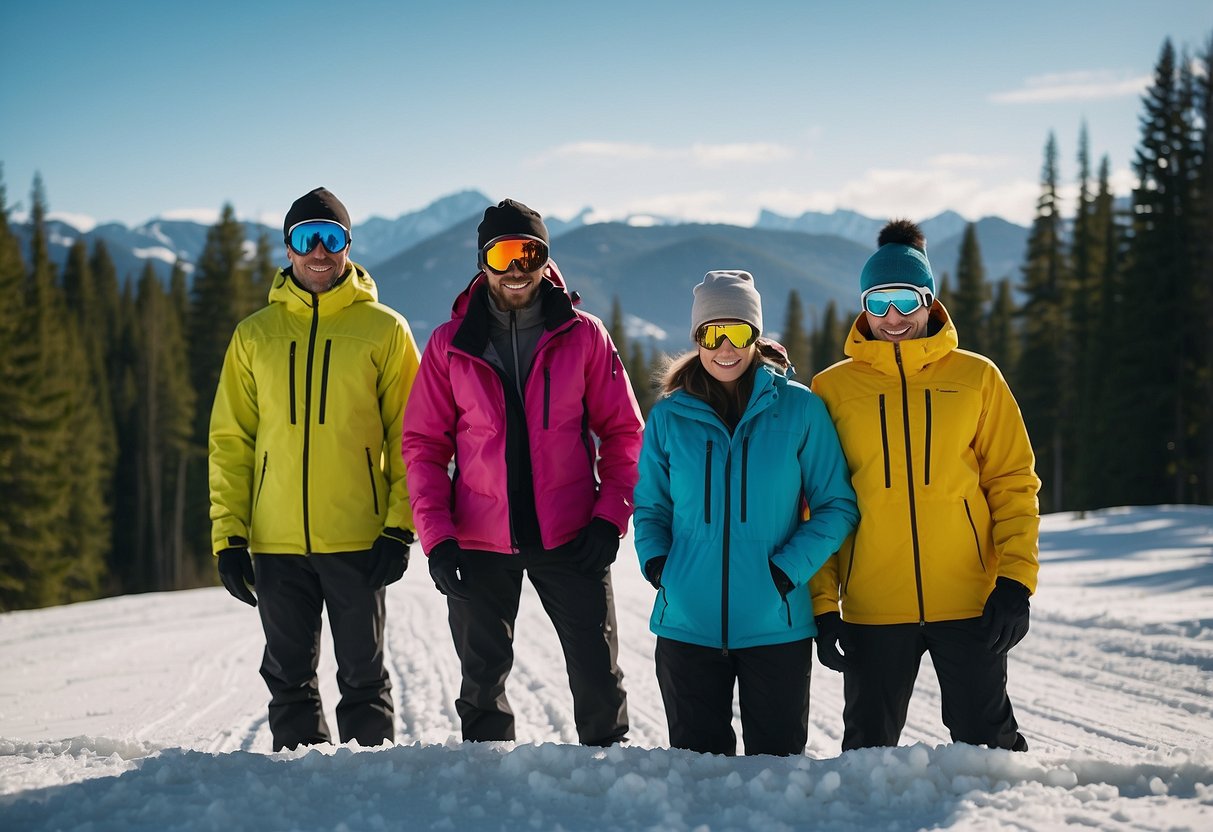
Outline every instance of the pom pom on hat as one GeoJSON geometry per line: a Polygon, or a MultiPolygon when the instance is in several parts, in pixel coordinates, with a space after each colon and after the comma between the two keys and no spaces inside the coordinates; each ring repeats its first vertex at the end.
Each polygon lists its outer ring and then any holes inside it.
{"type": "Polygon", "coordinates": [[[860,285],[861,294],[873,288],[893,284],[906,284],[926,288],[934,298],[936,289],[931,267],[925,251],[925,238],[917,225],[907,220],[896,220],[889,223],[882,229],[878,238],[879,249],[868,259],[861,272],[860,285]]]}
{"type": "Polygon", "coordinates": [[[284,223],[284,241],[289,235],[290,229],[301,222],[313,220],[326,220],[338,222],[347,232],[351,231],[350,217],[345,207],[337,197],[324,187],[319,187],[302,196],[295,201],[287,213],[284,223]]]}
{"type": "Polygon", "coordinates": [[[707,273],[703,281],[693,288],[694,297],[691,315],[691,339],[694,340],[698,329],[705,323],[718,320],[739,320],[752,324],[761,334],[763,327],[761,299],[755,286],[753,277],[749,272],[738,270],[714,270],[707,273]]]}
{"type": "Polygon", "coordinates": [[[485,210],[483,218],[478,227],[478,249],[483,249],[488,242],[498,237],[517,234],[535,237],[549,245],[549,234],[540,214],[527,206],[512,199],[505,199],[495,206],[490,206],[485,210]]]}

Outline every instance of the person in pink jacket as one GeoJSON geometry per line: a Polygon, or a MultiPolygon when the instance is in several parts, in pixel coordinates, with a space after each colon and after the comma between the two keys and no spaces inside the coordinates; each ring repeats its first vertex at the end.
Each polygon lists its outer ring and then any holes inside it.
{"type": "Polygon", "coordinates": [[[617,661],[618,647],[610,570],[632,511],[643,425],[632,388],[612,340],[599,319],[576,309],[556,265],[549,258],[549,234],[539,213],[509,199],[487,209],[478,228],[478,274],[454,302],[452,319],[435,330],[427,346],[405,411],[402,446],[415,525],[437,588],[447,597],[449,623],[463,673],[457,708],[465,741],[514,740],[514,719],[505,690],[513,659],[513,633],[525,571],[559,635],[566,661],[579,740],[584,745],[605,746],[625,740],[628,729],[626,697],[617,661]]]}

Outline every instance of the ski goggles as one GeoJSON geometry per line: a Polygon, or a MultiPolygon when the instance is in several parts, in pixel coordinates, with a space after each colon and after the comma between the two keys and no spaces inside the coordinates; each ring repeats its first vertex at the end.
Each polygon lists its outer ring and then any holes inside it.
{"type": "Polygon", "coordinates": [[[349,232],[337,222],[326,220],[311,220],[298,223],[290,228],[287,234],[287,244],[297,255],[306,255],[315,249],[317,245],[321,245],[330,253],[335,254],[343,250],[350,244],[351,238],[349,232]]]}
{"type": "Polygon", "coordinates": [[[887,315],[890,307],[895,307],[900,314],[905,315],[911,314],[921,307],[929,307],[932,301],[931,292],[925,288],[908,284],[877,287],[868,290],[861,295],[861,302],[865,311],[877,317],[883,317],[887,315]]]}
{"type": "Polygon", "coordinates": [[[520,271],[527,273],[533,272],[545,265],[549,258],[549,248],[543,241],[533,237],[510,235],[492,239],[479,251],[478,262],[480,268],[489,270],[497,274],[502,274],[509,271],[511,263],[516,263],[520,271]]]}
{"type": "Polygon", "coordinates": [[[696,343],[708,350],[717,350],[726,337],[736,349],[743,349],[748,347],[756,341],[759,336],[758,330],[748,323],[708,323],[701,326],[696,334],[696,343]]]}

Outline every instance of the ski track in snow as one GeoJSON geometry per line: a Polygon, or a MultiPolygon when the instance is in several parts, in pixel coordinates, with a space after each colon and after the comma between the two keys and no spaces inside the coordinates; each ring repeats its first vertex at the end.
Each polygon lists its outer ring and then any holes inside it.
{"type": "MultiPolygon", "coordinates": [[[[1041,574],[1030,634],[1010,656],[1009,691],[1031,751],[1021,756],[949,745],[933,668],[924,659],[900,748],[840,754],[842,677],[814,663],[808,749],[804,758],[728,759],[670,751],[652,657],[655,639],[647,627],[654,592],[640,575],[629,537],[612,573],[631,726],[629,746],[606,751],[578,748],[562,651],[549,619],[527,581],[515,631],[515,663],[507,687],[516,718],[517,743],[462,744],[454,705],[461,679],[441,597],[434,589],[418,551],[403,581],[389,588],[386,651],[396,707],[397,742],[388,749],[329,747],[273,754],[265,711],[268,697],[257,671],[263,644],[257,613],[216,589],[119,597],[64,607],[0,615],[0,829],[240,829],[267,822],[266,828],[387,829],[404,822],[422,828],[566,828],[777,829],[811,825],[826,829],[938,827],[1051,829],[1074,823],[1095,828],[1213,829],[1213,508],[1161,507],[1045,517],[1041,574]],[[282,813],[267,819],[260,807],[267,800],[282,813]],[[196,809],[196,817],[182,815],[174,802],[196,809]]],[[[329,726],[335,735],[335,662],[326,624],[319,673],[329,726]]]]}

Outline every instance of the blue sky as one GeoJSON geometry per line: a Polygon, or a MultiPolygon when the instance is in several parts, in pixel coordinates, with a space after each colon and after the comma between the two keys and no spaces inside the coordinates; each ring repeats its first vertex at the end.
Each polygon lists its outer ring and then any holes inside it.
{"type": "Polygon", "coordinates": [[[322,183],[343,198],[356,222],[374,215],[392,218],[464,188],[522,200],[546,215],[568,217],[588,206],[602,220],[643,213],[750,225],[763,207],[788,215],[845,208],[880,217],[902,214],[921,219],[951,207],[972,220],[994,213],[1026,224],[1032,214],[1046,135],[1056,132],[1066,181],[1074,179],[1079,125],[1086,120],[1094,158],[1109,156],[1119,191],[1128,191],[1142,95],[1165,37],[1194,52],[1213,34],[1213,6],[1208,0],[957,2],[547,2],[159,2],[45,0],[5,4],[0,55],[0,158],[10,206],[26,207],[34,172],[42,173],[52,213],[136,224],[157,216],[213,216],[227,202],[242,216],[277,222],[296,196],[322,183]]]}

